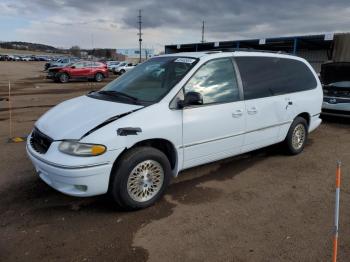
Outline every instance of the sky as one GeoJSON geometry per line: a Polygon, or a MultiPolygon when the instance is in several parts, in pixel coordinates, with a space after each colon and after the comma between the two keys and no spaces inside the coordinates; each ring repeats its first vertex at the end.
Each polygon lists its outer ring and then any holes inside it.
{"type": "Polygon", "coordinates": [[[74,45],[78,45],[82,48],[134,48],[138,46],[137,25],[138,10],[142,9],[143,31],[143,47],[152,48],[163,51],[165,44],[175,44],[200,42],[202,21],[205,20],[205,41],[214,41],[235,40],[253,38],[264,38],[281,36],[350,31],[350,0],[265,0],[199,0],[195,1],[175,0],[58,0],[0,0],[0,41],[21,41],[48,44],[57,47],[69,48],[74,45]]]}

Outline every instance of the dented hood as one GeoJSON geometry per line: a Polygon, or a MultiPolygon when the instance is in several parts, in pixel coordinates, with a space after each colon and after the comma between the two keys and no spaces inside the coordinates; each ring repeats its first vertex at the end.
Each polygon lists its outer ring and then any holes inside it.
{"type": "Polygon", "coordinates": [[[42,132],[55,140],[70,139],[80,139],[81,137],[92,129],[109,119],[138,109],[144,107],[142,106],[108,101],[91,98],[87,96],[83,96],[71,99],[57,105],[44,114],[34,125],[42,132]]]}

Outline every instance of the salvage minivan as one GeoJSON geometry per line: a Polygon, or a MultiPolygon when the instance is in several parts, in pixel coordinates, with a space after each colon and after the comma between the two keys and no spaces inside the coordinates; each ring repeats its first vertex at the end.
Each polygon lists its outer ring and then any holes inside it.
{"type": "Polygon", "coordinates": [[[43,115],[37,122],[27,141],[27,151],[40,178],[53,188],[68,195],[84,197],[108,193],[122,207],[133,209],[144,208],[151,205],[162,196],[171,178],[176,177],[181,170],[226,158],[278,143],[282,142],[289,154],[298,154],[303,150],[309,133],[317,128],[321,122],[320,115],[323,97],[322,88],[317,75],[309,63],[299,57],[274,53],[238,51],[234,52],[212,52],[178,53],[160,56],[152,58],[108,84],[102,89],[64,102],[54,107],[43,115]]]}

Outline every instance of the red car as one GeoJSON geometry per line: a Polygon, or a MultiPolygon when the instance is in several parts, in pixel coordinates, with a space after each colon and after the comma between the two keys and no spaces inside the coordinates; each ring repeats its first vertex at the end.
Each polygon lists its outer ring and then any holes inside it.
{"type": "Polygon", "coordinates": [[[78,61],[80,62],[75,62],[63,67],[53,67],[48,70],[47,78],[51,79],[57,82],[65,83],[71,80],[94,80],[98,82],[102,81],[104,78],[108,77],[108,69],[106,64],[98,62],[84,61],[78,61]]]}

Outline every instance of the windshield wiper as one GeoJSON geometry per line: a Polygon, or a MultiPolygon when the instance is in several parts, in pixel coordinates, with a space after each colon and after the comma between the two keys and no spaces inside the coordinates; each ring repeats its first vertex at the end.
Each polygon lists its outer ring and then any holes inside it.
{"type": "Polygon", "coordinates": [[[120,97],[127,98],[127,99],[132,101],[135,102],[139,102],[141,101],[137,98],[121,92],[112,90],[102,90],[97,92],[101,94],[117,97],[120,97]]]}

